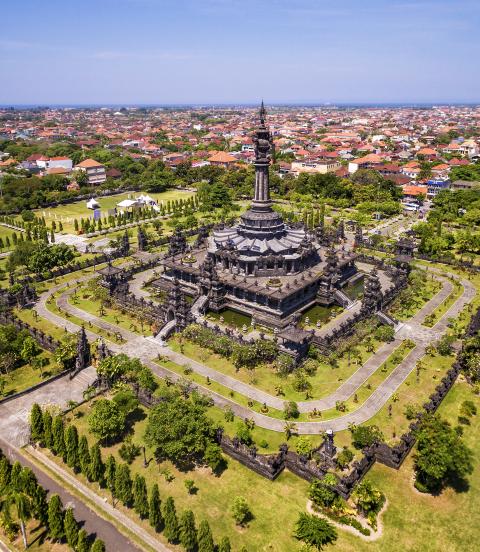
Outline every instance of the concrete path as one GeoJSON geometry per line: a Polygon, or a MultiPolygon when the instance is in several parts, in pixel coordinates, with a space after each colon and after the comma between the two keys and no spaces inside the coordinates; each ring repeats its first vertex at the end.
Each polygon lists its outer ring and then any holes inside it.
{"type": "MultiPolygon", "coordinates": [[[[443,271],[433,270],[442,283],[442,289],[410,320],[399,329],[393,342],[383,345],[376,353],[333,393],[322,399],[298,402],[300,412],[333,408],[337,400],[347,400],[365,382],[405,339],[410,339],[416,343],[416,347],[393,371],[358,409],[353,412],[330,421],[308,422],[298,422],[297,427],[301,433],[316,433],[330,427],[336,431],[347,428],[350,423],[360,423],[369,419],[381,408],[414,368],[418,359],[424,356],[426,346],[440,337],[447,330],[448,318],[456,316],[475,295],[475,289],[471,283],[462,279],[463,292],[461,296],[433,328],[422,327],[421,322],[447,298],[453,289],[453,285],[442,276],[438,276],[443,271]]],[[[73,289],[69,289],[57,299],[58,304],[64,311],[113,333],[120,333],[127,343],[121,344],[108,344],[112,352],[121,352],[140,359],[162,377],[168,376],[175,381],[182,378],[176,373],[161,367],[151,361],[161,355],[182,366],[188,365],[197,373],[221,384],[257,402],[266,403],[269,407],[283,410],[285,401],[193,360],[162,345],[156,339],[143,337],[109,323],[94,315],[85,312],[68,302],[69,296],[73,293],[73,289]]],[[[214,398],[216,404],[220,406],[229,405],[241,417],[253,417],[259,426],[278,431],[283,431],[284,422],[255,412],[238,404],[234,401],[213,392],[205,386],[198,386],[204,392],[214,398]]],[[[68,331],[78,331],[78,326],[48,311],[45,304],[52,291],[48,291],[41,297],[37,307],[39,314],[59,325],[67,325],[68,331]]],[[[88,332],[90,338],[97,339],[96,335],[88,332]]]]}
{"type": "Polygon", "coordinates": [[[43,406],[56,405],[65,409],[70,401],[79,402],[83,400],[83,393],[96,378],[96,370],[92,367],[88,367],[71,379],[68,374],[49,383],[31,392],[14,399],[0,403],[0,436],[13,445],[20,447],[28,443],[29,437],[28,419],[33,404],[37,403],[43,406]]]}

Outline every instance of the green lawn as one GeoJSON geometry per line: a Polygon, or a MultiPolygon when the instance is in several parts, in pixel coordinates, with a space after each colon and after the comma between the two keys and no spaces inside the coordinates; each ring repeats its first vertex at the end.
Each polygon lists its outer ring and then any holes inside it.
{"type": "MultiPolygon", "coordinates": [[[[207,350],[201,348],[185,339],[180,343],[178,335],[169,340],[169,346],[175,351],[179,352],[183,349],[183,354],[187,357],[204,364],[220,372],[235,378],[243,382],[254,386],[273,395],[277,394],[276,387],[280,386],[283,390],[282,399],[298,401],[305,400],[305,392],[296,391],[293,387],[294,375],[290,375],[286,378],[279,377],[275,372],[272,366],[260,366],[250,372],[245,369],[237,370],[231,361],[207,350]]],[[[316,374],[308,378],[312,386],[310,397],[316,399],[326,396],[335,390],[341,383],[347,379],[373,354],[367,351],[367,347],[364,342],[355,347],[358,352],[358,356],[344,354],[335,366],[319,361],[316,374]]],[[[377,349],[380,343],[372,338],[372,345],[377,349]]]]}
{"type": "MultiPolygon", "coordinates": [[[[61,220],[65,232],[74,232],[73,219],[88,218],[93,217],[93,211],[86,207],[86,200],[80,201],[52,208],[39,209],[34,212],[39,216],[44,216],[49,227],[52,221],[60,222],[61,220]]],[[[107,210],[116,207],[117,204],[125,199],[139,196],[141,192],[127,192],[97,199],[102,211],[102,217],[108,214],[107,210]]],[[[195,195],[194,192],[179,190],[175,189],[160,193],[147,194],[159,202],[164,202],[182,199],[187,199],[195,195]]]]}
{"type": "MultiPolygon", "coordinates": [[[[152,456],[152,451],[147,449],[147,457],[150,461],[148,467],[144,470],[142,458],[138,457],[131,466],[132,474],[139,472],[145,476],[149,487],[154,481],[159,484],[162,501],[169,496],[174,497],[178,514],[187,508],[193,510],[198,524],[203,519],[208,519],[216,541],[225,535],[229,536],[235,552],[245,545],[248,551],[265,550],[276,552],[287,552],[298,549],[297,543],[290,534],[299,511],[305,510],[307,483],[290,473],[284,472],[276,481],[272,482],[256,474],[232,459],[228,458],[228,468],[219,476],[214,476],[208,468],[199,467],[191,471],[180,471],[168,461],[157,464],[152,456]],[[237,528],[229,512],[233,498],[238,495],[244,496],[251,507],[254,517],[247,528],[237,528]],[[195,494],[189,495],[183,482],[187,479],[193,479],[198,490],[195,494]],[[166,470],[175,477],[169,484],[161,473],[166,470]],[[284,530],[279,530],[278,521],[281,520],[284,530]]],[[[143,435],[146,425],[146,419],[141,419],[134,424],[133,441],[143,445],[143,435]]],[[[88,433],[86,415],[75,419],[71,414],[67,417],[76,424],[80,433],[86,433],[91,444],[95,441],[88,433]]],[[[112,452],[119,460],[118,453],[119,444],[102,450],[103,457],[112,452]]],[[[87,404],[79,407],[78,411],[85,414],[91,406],[87,404]]],[[[95,487],[97,492],[110,499],[109,494],[95,487]]],[[[141,523],[132,511],[124,510],[141,523]]],[[[172,547],[172,550],[180,550],[180,547],[172,547]]],[[[148,529],[147,523],[142,524],[148,529]]],[[[83,476],[78,476],[85,482],[83,476]]]]}
{"type": "Polygon", "coordinates": [[[61,370],[56,365],[52,357],[51,353],[47,351],[43,351],[38,358],[44,359],[45,365],[43,369],[43,378],[39,369],[32,367],[29,363],[1,376],[0,377],[5,383],[1,397],[5,397],[19,392],[39,383],[48,377],[53,376],[61,370]]]}
{"type": "MultiPolygon", "coordinates": [[[[470,426],[465,427],[464,439],[473,450],[475,471],[469,478],[469,488],[464,492],[456,492],[450,487],[436,497],[419,493],[413,487],[412,455],[407,459],[402,467],[397,471],[378,464],[373,467],[367,477],[386,494],[389,504],[388,508],[383,517],[384,527],[384,535],[378,541],[367,543],[343,531],[339,531],[339,540],[331,549],[343,552],[444,552],[477,552],[480,535],[480,525],[474,521],[478,516],[480,504],[480,427],[477,416],[470,426]]],[[[457,383],[448,394],[438,412],[456,426],[460,406],[463,400],[473,400],[480,411],[480,397],[472,395],[471,388],[465,383],[457,383]]]]}

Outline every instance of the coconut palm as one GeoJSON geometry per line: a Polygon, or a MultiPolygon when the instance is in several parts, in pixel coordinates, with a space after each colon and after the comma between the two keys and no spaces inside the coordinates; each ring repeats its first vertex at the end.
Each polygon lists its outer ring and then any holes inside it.
{"type": "Polygon", "coordinates": [[[27,550],[26,522],[31,518],[31,499],[24,493],[13,489],[7,488],[3,496],[2,511],[6,520],[11,520],[11,511],[14,509],[20,525],[24,547],[27,550]]]}

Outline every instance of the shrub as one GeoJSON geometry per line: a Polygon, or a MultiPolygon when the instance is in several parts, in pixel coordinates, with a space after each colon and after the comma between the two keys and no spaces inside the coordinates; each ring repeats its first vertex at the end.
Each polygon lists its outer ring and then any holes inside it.
{"type": "Polygon", "coordinates": [[[336,462],[339,468],[343,470],[344,469],[348,466],[353,459],[354,455],[352,451],[346,447],[344,447],[344,449],[337,455],[336,462]]]}
{"type": "Polygon", "coordinates": [[[119,450],[119,454],[122,459],[130,465],[134,460],[140,453],[140,446],[136,445],[129,440],[122,444],[119,450]]]}
{"type": "Polygon", "coordinates": [[[303,541],[309,545],[313,546],[320,550],[327,544],[330,544],[336,541],[337,537],[337,533],[334,527],[326,520],[313,515],[311,515],[301,512],[298,520],[297,520],[294,533],[295,538],[303,541]]]}
{"type": "Polygon", "coordinates": [[[309,497],[316,506],[330,508],[336,503],[338,503],[339,496],[338,495],[333,488],[337,483],[337,479],[335,475],[330,473],[327,473],[322,480],[316,479],[312,480],[311,484],[310,484],[308,493],[309,497]]]}
{"type": "Polygon", "coordinates": [[[288,401],[284,403],[284,418],[287,419],[298,418],[300,413],[299,412],[297,403],[293,401],[288,401]]]}
{"type": "Polygon", "coordinates": [[[232,515],[237,525],[243,526],[250,521],[253,517],[252,513],[248,504],[245,498],[241,496],[236,496],[233,501],[231,508],[232,515]]]}
{"type": "Polygon", "coordinates": [[[383,434],[379,428],[375,425],[367,426],[364,425],[360,426],[354,426],[350,428],[352,435],[352,443],[356,448],[361,449],[365,447],[370,446],[375,443],[382,442],[384,438],[383,434]]]}

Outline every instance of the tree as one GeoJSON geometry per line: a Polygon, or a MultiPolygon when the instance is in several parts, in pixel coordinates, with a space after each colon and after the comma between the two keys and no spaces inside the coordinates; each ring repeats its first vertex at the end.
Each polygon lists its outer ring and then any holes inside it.
{"type": "Polygon", "coordinates": [[[214,440],[216,429],[211,419],[205,415],[205,406],[175,396],[172,400],[155,407],[151,410],[145,434],[145,440],[148,445],[156,449],[157,456],[165,457],[174,461],[191,459],[196,455],[204,455],[207,445],[214,440]]]}
{"type": "Polygon", "coordinates": [[[43,413],[43,424],[44,434],[43,441],[42,445],[49,449],[53,449],[53,445],[52,422],[52,417],[49,411],[45,410],[43,413]]]}
{"type": "Polygon", "coordinates": [[[158,485],[157,483],[154,483],[151,489],[150,495],[149,506],[149,523],[158,533],[161,529],[163,524],[163,520],[161,510],[161,502],[158,485]]]}
{"type": "Polygon", "coordinates": [[[107,399],[100,399],[96,401],[88,418],[89,430],[101,441],[106,442],[110,442],[118,437],[125,429],[126,418],[125,413],[120,410],[116,403],[107,399]]]}
{"type": "Polygon", "coordinates": [[[49,536],[53,541],[57,541],[61,540],[64,535],[63,520],[63,506],[60,498],[57,494],[53,494],[48,503],[48,524],[49,536]]]}
{"type": "Polygon", "coordinates": [[[132,499],[132,482],[130,474],[130,469],[127,465],[122,463],[118,465],[116,469],[115,480],[115,496],[126,506],[130,506],[132,499]]]}
{"type": "Polygon", "coordinates": [[[65,433],[65,444],[67,463],[68,466],[73,469],[78,469],[79,462],[78,459],[78,433],[76,427],[72,425],[69,425],[65,433]]]}
{"type": "Polygon", "coordinates": [[[420,428],[416,431],[417,443],[417,452],[414,458],[416,474],[416,487],[422,491],[431,491],[439,489],[450,479],[454,477],[463,478],[473,472],[472,452],[464,443],[462,439],[446,420],[441,419],[437,414],[429,414],[423,418],[420,428]]]}
{"type": "Polygon", "coordinates": [[[217,472],[225,463],[221,448],[218,444],[212,442],[208,444],[205,450],[204,459],[207,465],[211,468],[213,472],[217,472]]]}
{"type": "Polygon", "coordinates": [[[375,517],[378,512],[381,508],[385,500],[385,495],[368,480],[364,480],[358,484],[353,493],[352,496],[354,502],[357,506],[358,510],[364,515],[368,517],[372,515],[375,517]]]}
{"type": "Polygon", "coordinates": [[[105,552],[105,546],[104,542],[100,539],[96,538],[90,550],[90,552],[105,552]]]}
{"type": "Polygon", "coordinates": [[[142,475],[136,474],[133,484],[133,500],[134,508],[135,512],[139,515],[141,519],[148,517],[149,510],[148,505],[148,500],[147,489],[145,479],[142,475]]]}
{"type": "Polygon", "coordinates": [[[288,401],[284,403],[284,417],[286,420],[299,417],[299,412],[297,403],[293,401],[288,401]]]}
{"type": "Polygon", "coordinates": [[[78,464],[82,473],[91,481],[91,476],[90,472],[91,466],[91,460],[89,448],[87,439],[84,435],[79,439],[78,452],[78,464]]]}
{"type": "Polygon", "coordinates": [[[36,402],[32,407],[30,415],[30,425],[31,439],[35,442],[43,442],[44,437],[43,415],[39,405],[36,402]]]}
{"type": "Polygon", "coordinates": [[[101,483],[103,479],[103,476],[105,471],[105,467],[102,460],[100,448],[98,444],[94,444],[91,449],[90,454],[90,465],[89,472],[91,480],[101,483]]]}
{"type": "Polygon", "coordinates": [[[39,354],[41,350],[37,344],[37,342],[31,337],[29,336],[24,339],[22,348],[20,354],[21,358],[26,362],[30,362],[33,358],[39,354]]]}
{"type": "Polygon", "coordinates": [[[304,456],[305,456],[309,458],[312,452],[312,444],[310,440],[306,437],[305,436],[301,436],[297,439],[296,446],[296,450],[297,454],[304,456]]]}
{"type": "Polygon", "coordinates": [[[66,453],[65,447],[63,418],[58,414],[53,420],[52,427],[53,447],[53,451],[56,455],[64,457],[66,453]]]}
{"type": "Polygon", "coordinates": [[[198,533],[198,552],[215,552],[215,547],[211,530],[208,521],[202,520],[199,526],[198,533]]]}
{"type": "Polygon", "coordinates": [[[179,528],[179,538],[180,542],[187,552],[194,552],[197,547],[197,532],[195,524],[195,520],[193,512],[190,510],[186,510],[182,515],[180,519],[179,528]]]}
{"type": "Polygon", "coordinates": [[[173,543],[177,541],[179,537],[179,528],[174,501],[172,497],[168,497],[164,503],[162,507],[162,514],[164,521],[164,534],[168,541],[168,542],[173,543]]]}
{"type": "Polygon", "coordinates": [[[322,518],[302,512],[297,520],[294,533],[295,538],[303,541],[309,545],[316,547],[318,550],[322,550],[325,545],[335,542],[337,538],[337,533],[334,527],[326,520],[322,518]]]}
{"type": "Polygon", "coordinates": [[[115,458],[112,454],[108,456],[105,466],[105,479],[108,489],[112,492],[112,497],[115,496],[115,489],[116,473],[117,467],[115,458]]]}
{"type": "Polygon", "coordinates": [[[6,488],[6,497],[2,506],[4,516],[7,520],[11,519],[10,512],[11,508],[15,507],[16,515],[19,521],[23,540],[24,548],[27,549],[26,523],[31,517],[31,500],[26,493],[10,488],[6,488]]]}
{"type": "Polygon", "coordinates": [[[337,483],[337,480],[335,475],[331,473],[327,473],[322,479],[313,479],[309,488],[309,497],[316,506],[329,508],[336,503],[338,499],[338,495],[335,491],[334,488],[337,483]]]}
{"type": "Polygon", "coordinates": [[[238,525],[244,526],[253,516],[249,506],[245,498],[241,496],[236,496],[232,503],[231,509],[232,515],[235,521],[238,525]]]}
{"type": "Polygon", "coordinates": [[[47,492],[42,486],[37,484],[36,488],[34,490],[31,495],[32,503],[32,513],[35,519],[39,520],[42,524],[46,526],[48,521],[48,513],[47,492]]]}
{"type": "Polygon", "coordinates": [[[76,547],[76,552],[90,552],[90,546],[88,540],[88,535],[85,529],[81,529],[78,533],[78,535],[76,547]]]}
{"type": "Polygon", "coordinates": [[[218,548],[218,552],[231,552],[231,547],[230,542],[228,537],[223,537],[220,542],[218,548]]]}
{"type": "Polygon", "coordinates": [[[75,551],[78,540],[78,535],[79,529],[78,524],[74,516],[73,508],[69,508],[65,511],[64,522],[64,530],[66,539],[69,546],[75,551]]]}
{"type": "Polygon", "coordinates": [[[9,483],[11,488],[16,491],[22,491],[22,466],[17,460],[13,465],[10,472],[9,483]]]}
{"type": "Polygon", "coordinates": [[[384,441],[384,436],[380,429],[375,425],[367,426],[369,425],[363,425],[361,426],[352,426],[350,430],[352,434],[352,442],[355,447],[359,449],[370,446],[376,443],[384,441]]]}

